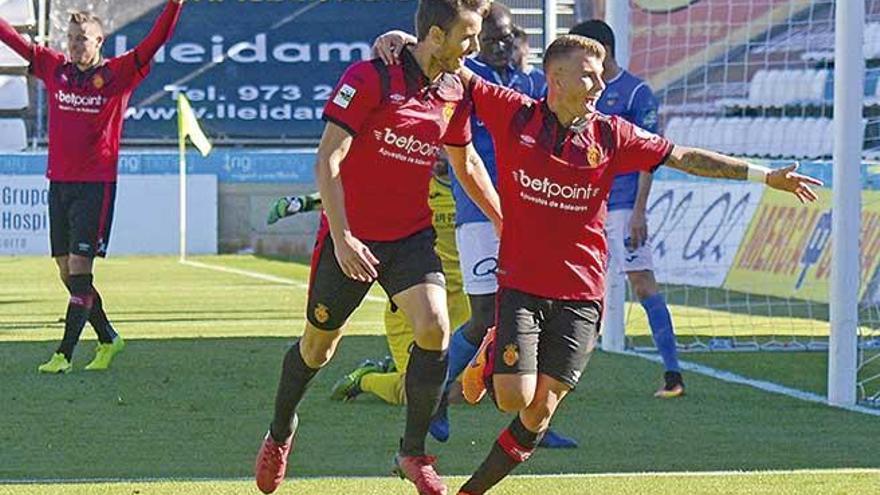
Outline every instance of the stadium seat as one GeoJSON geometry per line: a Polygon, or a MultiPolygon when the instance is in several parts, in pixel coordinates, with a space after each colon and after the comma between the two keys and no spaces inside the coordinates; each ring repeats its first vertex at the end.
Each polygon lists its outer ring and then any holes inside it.
{"type": "Polygon", "coordinates": [[[687,135],[691,125],[692,125],[693,119],[688,117],[672,117],[668,122],[664,131],[665,136],[674,143],[685,145],[687,144],[687,135]]]}
{"type": "Polygon", "coordinates": [[[22,119],[0,119],[0,152],[23,151],[27,146],[27,139],[25,123],[22,119]]]}
{"type": "Polygon", "coordinates": [[[685,145],[691,146],[705,148],[708,140],[707,133],[715,118],[707,117],[699,117],[694,119],[687,134],[685,145]]]}
{"type": "Polygon", "coordinates": [[[769,74],[769,71],[762,69],[757,71],[750,82],[748,99],[750,104],[757,105],[761,105],[765,102],[766,86],[767,78],[769,74]]]}
{"type": "Polygon", "coordinates": [[[767,99],[764,105],[771,106],[782,106],[787,101],[791,99],[791,85],[797,74],[789,71],[771,71],[768,77],[768,90],[767,99]]]}
{"type": "Polygon", "coordinates": [[[715,149],[718,151],[729,154],[743,154],[748,152],[745,149],[747,128],[749,119],[740,117],[721,119],[715,132],[720,136],[720,141],[715,149]]]}
{"type": "Polygon", "coordinates": [[[818,123],[816,124],[817,132],[812,138],[816,140],[819,156],[824,157],[830,157],[833,153],[834,131],[833,119],[818,119],[818,123]]]}
{"type": "Polygon", "coordinates": [[[719,150],[722,145],[722,135],[724,124],[722,123],[724,119],[714,118],[710,118],[708,124],[706,125],[702,134],[703,143],[702,147],[711,150],[719,150]]]}
{"type": "MultiPolygon", "coordinates": [[[[27,61],[19,56],[4,44],[0,42],[0,67],[5,68],[27,67],[28,65],[27,61]]],[[[29,38],[26,34],[24,38],[29,38]]]]}
{"type": "Polygon", "coordinates": [[[23,76],[10,76],[0,75],[0,110],[19,110],[27,108],[29,104],[27,79],[23,76]]]}
{"type": "Polygon", "coordinates": [[[34,3],[30,0],[0,0],[0,16],[14,26],[34,26],[36,23],[34,8],[34,3]]]}
{"type": "Polygon", "coordinates": [[[760,156],[760,136],[763,131],[762,120],[764,119],[757,118],[750,120],[747,126],[745,136],[745,142],[741,151],[742,154],[749,156],[760,156]]]}
{"type": "Polygon", "coordinates": [[[808,134],[811,125],[811,121],[816,119],[797,118],[792,120],[788,127],[789,137],[787,141],[787,148],[785,156],[801,159],[810,157],[809,145],[804,139],[808,134]]]}
{"type": "Polygon", "coordinates": [[[767,151],[767,155],[772,158],[780,158],[786,155],[789,151],[788,140],[793,138],[789,134],[789,126],[791,123],[792,118],[776,118],[772,119],[768,119],[769,133],[769,146],[767,151]]]}
{"type": "Polygon", "coordinates": [[[866,59],[875,59],[880,58],[880,23],[869,23],[864,26],[864,31],[863,54],[866,59]]]}
{"type": "Polygon", "coordinates": [[[809,83],[808,100],[815,102],[820,102],[824,100],[825,96],[825,89],[829,74],[827,70],[819,70],[815,71],[812,71],[811,78],[809,83]]]}

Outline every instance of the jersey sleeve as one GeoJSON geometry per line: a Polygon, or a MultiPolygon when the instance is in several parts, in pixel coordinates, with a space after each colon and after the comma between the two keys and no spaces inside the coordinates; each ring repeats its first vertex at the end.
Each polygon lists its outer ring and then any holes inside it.
{"type": "Polygon", "coordinates": [[[343,75],[325,106],[322,118],[343,128],[352,135],[357,135],[370,114],[379,104],[381,100],[381,90],[379,76],[371,62],[359,62],[350,66],[343,75]]]}
{"type": "Polygon", "coordinates": [[[470,85],[469,96],[474,114],[483,122],[490,133],[497,135],[502,134],[513,119],[516,112],[524,107],[537,103],[532,98],[505,87],[487,82],[475,74],[470,85]]]}
{"type": "Polygon", "coordinates": [[[64,63],[65,57],[61,53],[40,45],[32,44],[32,55],[30,59],[30,72],[36,77],[44,81],[48,79],[58,66],[64,63]]]}
{"type": "Polygon", "coordinates": [[[165,7],[146,37],[133,49],[138,67],[143,66],[147,66],[163,44],[169,41],[180,16],[181,11],[183,6],[183,2],[177,2],[168,0],[165,7]]]}
{"type": "Polygon", "coordinates": [[[108,61],[108,65],[115,79],[113,80],[114,89],[120,92],[133,91],[149,74],[151,67],[149,61],[142,65],[137,55],[135,50],[131,50],[118,57],[114,57],[108,61]]]}
{"type": "Polygon", "coordinates": [[[467,146],[472,141],[471,124],[470,113],[471,115],[471,102],[464,100],[458,103],[451,118],[446,131],[443,137],[443,144],[452,146],[461,147],[467,146]]]}
{"type": "Polygon", "coordinates": [[[641,84],[636,90],[633,96],[633,100],[630,106],[631,122],[645,130],[654,133],[658,133],[658,109],[659,105],[655,96],[649,87],[645,84],[641,84]]]}
{"type": "Polygon", "coordinates": [[[30,64],[30,72],[38,78],[45,80],[54,71],[56,67],[64,62],[64,55],[54,50],[31,42],[17,31],[16,29],[5,20],[0,17],[0,43],[4,44],[25,60],[30,64]]]}
{"type": "Polygon", "coordinates": [[[612,125],[615,130],[615,151],[613,163],[617,170],[617,175],[633,172],[651,172],[666,161],[673,148],[673,144],[665,138],[641,128],[615,115],[612,119],[612,125]]]}

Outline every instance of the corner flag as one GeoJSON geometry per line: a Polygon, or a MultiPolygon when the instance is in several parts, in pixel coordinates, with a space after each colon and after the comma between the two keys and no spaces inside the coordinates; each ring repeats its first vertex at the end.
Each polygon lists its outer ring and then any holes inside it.
{"type": "Polygon", "coordinates": [[[180,261],[185,262],[187,247],[187,171],[185,150],[187,135],[203,157],[208,155],[212,148],[212,145],[202,130],[188,100],[181,93],[177,100],[179,148],[179,162],[180,214],[180,261]]]}
{"type": "Polygon", "coordinates": [[[193,144],[200,152],[203,156],[207,156],[212,149],[212,145],[202,130],[190,104],[185,95],[179,94],[177,101],[179,137],[181,147],[185,147],[185,140],[188,135],[193,144]]]}

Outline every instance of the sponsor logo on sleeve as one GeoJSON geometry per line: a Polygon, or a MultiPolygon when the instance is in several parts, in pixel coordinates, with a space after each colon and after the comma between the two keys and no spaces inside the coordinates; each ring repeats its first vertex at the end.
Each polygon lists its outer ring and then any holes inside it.
{"type": "Polygon", "coordinates": [[[343,84],[332,101],[336,105],[346,110],[349,107],[357,92],[357,90],[351,86],[347,84],[343,84]]]}

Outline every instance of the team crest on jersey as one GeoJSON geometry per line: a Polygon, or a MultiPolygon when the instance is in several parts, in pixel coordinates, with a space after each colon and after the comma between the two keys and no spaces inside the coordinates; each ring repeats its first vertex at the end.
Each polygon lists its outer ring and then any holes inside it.
{"type": "Polygon", "coordinates": [[[507,367],[512,367],[518,362],[519,358],[518,346],[514,343],[510,343],[512,344],[507,344],[504,348],[503,357],[503,361],[507,367]]]}
{"type": "Polygon", "coordinates": [[[597,144],[592,144],[587,151],[587,160],[589,168],[596,168],[600,163],[602,159],[602,152],[597,144]]]}
{"type": "Polygon", "coordinates": [[[452,102],[445,102],[443,110],[443,116],[445,123],[449,123],[455,111],[456,107],[456,103],[452,102]]]}
{"type": "Polygon", "coordinates": [[[328,307],[324,304],[318,303],[314,309],[313,314],[317,322],[322,324],[327,322],[330,318],[330,312],[328,307]]]}
{"type": "Polygon", "coordinates": [[[100,89],[104,86],[105,82],[103,78],[100,74],[97,74],[93,77],[92,82],[93,85],[96,89],[100,89]]]}

